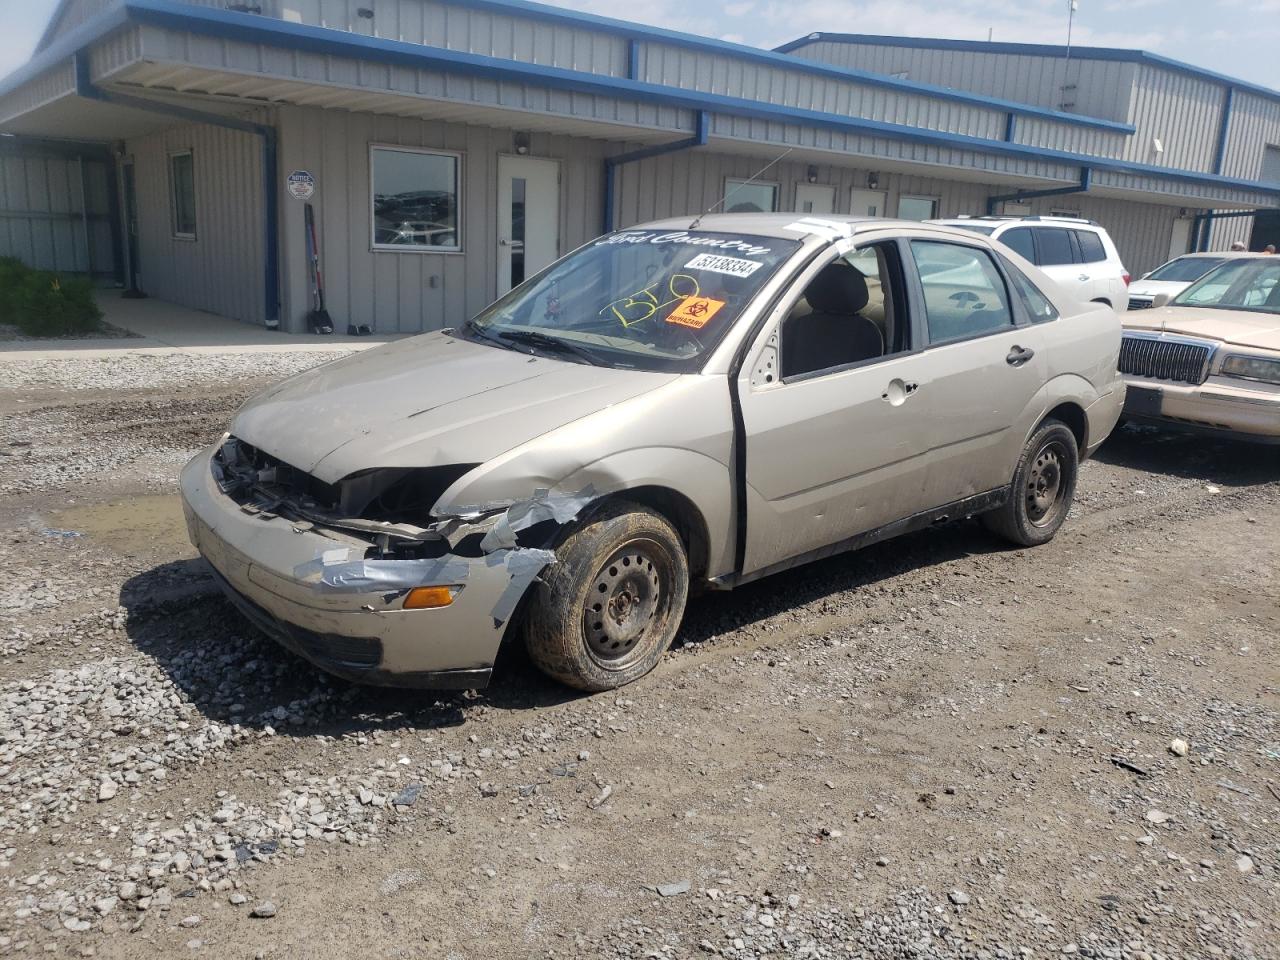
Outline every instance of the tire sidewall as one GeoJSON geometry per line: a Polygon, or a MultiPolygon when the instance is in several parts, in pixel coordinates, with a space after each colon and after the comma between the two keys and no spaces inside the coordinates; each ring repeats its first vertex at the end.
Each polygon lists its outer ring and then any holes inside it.
{"type": "Polygon", "coordinates": [[[1010,492],[1013,518],[1020,539],[1028,545],[1037,545],[1050,541],[1065,521],[1074,500],[1079,470],[1079,454],[1076,439],[1070,428],[1058,421],[1047,421],[1035,432],[1024,449],[1010,492]],[[1066,462],[1061,465],[1063,489],[1058,493],[1058,500],[1061,505],[1057,517],[1050,525],[1037,526],[1028,515],[1025,493],[1029,475],[1038,452],[1051,440],[1059,441],[1066,453],[1066,462]]]}
{"type": "Polygon", "coordinates": [[[681,623],[690,586],[686,552],[678,534],[664,518],[641,505],[607,500],[581,519],[556,548],[557,562],[548,568],[539,582],[526,615],[525,638],[530,657],[540,669],[569,686],[591,691],[609,690],[629,683],[651,671],[669,647],[681,623]],[[661,626],[642,641],[646,646],[634,660],[619,668],[607,666],[589,651],[583,628],[583,614],[598,571],[622,546],[639,538],[647,539],[666,554],[672,582],[663,585],[665,610],[661,626]]]}

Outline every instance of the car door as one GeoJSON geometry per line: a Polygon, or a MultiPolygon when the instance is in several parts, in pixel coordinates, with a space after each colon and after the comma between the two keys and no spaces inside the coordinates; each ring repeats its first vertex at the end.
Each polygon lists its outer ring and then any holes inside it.
{"type": "Polygon", "coordinates": [[[1066,228],[1037,226],[1031,229],[1035,242],[1036,258],[1032,261],[1071,295],[1077,299],[1087,301],[1092,299],[1092,275],[1079,264],[1077,249],[1073,241],[1072,231],[1066,228]]]}
{"type": "Polygon", "coordinates": [[[900,243],[893,240],[878,243],[843,241],[803,272],[772,312],[745,359],[737,383],[745,444],[747,525],[743,573],[748,575],[882,526],[924,509],[921,455],[927,451],[913,401],[925,359],[915,347],[917,335],[909,305],[900,243]],[[868,301],[856,314],[882,327],[881,355],[784,376],[786,357],[802,348],[789,325],[813,312],[805,296],[817,276],[839,259],[859,270],[867,281],[868,301]]]}
{"type": "Polygon", "coordinates": [[[907,270],[924,323],[924,348],[915,370],[920,384],[912,399],[915,427],[925,438],[922,499],[935,508],[998,490],[1009,483],[1025,439],[1018,426],[1046,380],[1043,331],[1031,322],[993,253],[977,243],[918,237],[908,240],[907,270]]]}

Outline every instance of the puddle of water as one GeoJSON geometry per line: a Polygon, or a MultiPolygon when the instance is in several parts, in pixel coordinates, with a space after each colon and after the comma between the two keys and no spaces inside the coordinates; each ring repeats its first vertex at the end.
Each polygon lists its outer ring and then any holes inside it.
{"type": "Polygon", "coordinates": [[[152,495],[135,497],[103,504],[80,504],[55,512],[50,526],[62,531],[74,531],[85,535],[124,555],[194,556],[195,552],[189,543],[180,497],[176,495],[152,495]]]}

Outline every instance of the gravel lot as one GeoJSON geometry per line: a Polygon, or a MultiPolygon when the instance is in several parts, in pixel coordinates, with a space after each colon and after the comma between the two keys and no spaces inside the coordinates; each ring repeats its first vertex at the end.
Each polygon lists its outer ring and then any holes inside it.
{"type": "Polygon", "coordinates": [[[580,697],[541,679],[517,649],[506,653],[490,690],[451,697],[362,689],[325,677],[260,637],[217,596],[187,542],[173,482],[182,461],[219,433],[243,398],[275,379],[338,355],[295,353],[0,364],[0,955],[33,956],[764,958],[1280,957],[1280,451],[1123,430],[1083,469],[1078,504],[1058,540],[1035,551],[1008,551],[970,522],[909,537],[692,603],[678,645],[651,676],[615,694],[580,697]]]}

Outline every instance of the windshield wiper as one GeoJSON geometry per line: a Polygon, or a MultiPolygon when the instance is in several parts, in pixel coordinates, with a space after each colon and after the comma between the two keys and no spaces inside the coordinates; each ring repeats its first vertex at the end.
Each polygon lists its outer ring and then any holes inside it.
{"type": "Polygon", "coordinates": [[[521,343],[570,354],[592,365],[599,366],[605,365],[601,360],[588,350],[572,342],[557,338],[538,331],[537,330],[504,330],[498,333],[498,337],[508,342],[521,343]]]}
{"type": "Polygon", "coordinates": [[[506,349],[513,349],[510,343],[503,341],[473,320],[469,319],[464,324],[465,329],[481,339],[485,341],[506,349]]]}

